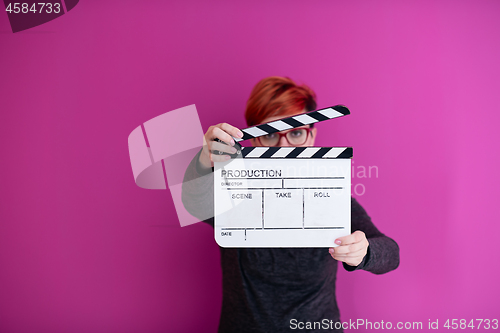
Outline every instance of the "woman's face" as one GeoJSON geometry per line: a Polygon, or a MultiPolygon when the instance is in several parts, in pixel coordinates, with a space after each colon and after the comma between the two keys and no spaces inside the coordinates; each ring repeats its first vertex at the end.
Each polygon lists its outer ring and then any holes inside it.
{"type": "MultiPolygon", "coordinates": [[[[285,136],[281,136],[278,143],[274,146],[285,147],[289,147],[293,146],[298,147],[303,147],[314,146],[315,139],[316,137],[317,127],[311,128],[306,140],[303,144],[298,145],[292,144],[287,140],[285,136]]],[[[301,114],[307,111],[305,109],[302,113],[292,114],[286,116],[280,115],[282,116],[275,116],[266,118],[262,123],[266,123],[270,122],[290,116],[301,114]]],[[[250,140],[254,147],[260,147],[265,146],[262,141],[257,138],[250,140]]],[[[279,133],[285,134],[292,131],[299,129],[306,128],[304,129],[309,129],[309,125],[308,125],[280,132],[279,133]]]]}

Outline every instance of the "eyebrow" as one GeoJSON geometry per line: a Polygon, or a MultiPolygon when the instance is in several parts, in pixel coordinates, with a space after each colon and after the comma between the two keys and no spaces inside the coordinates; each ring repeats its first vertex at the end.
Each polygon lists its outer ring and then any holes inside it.
{"type": "Polygon", "coordinates": [[[281,131],[279,131],[279,133],[288,132],[289,132],[300,129],[304,129],[311,128],[310,125],[302,125],[304,126],[294,128],[281,131]]]}

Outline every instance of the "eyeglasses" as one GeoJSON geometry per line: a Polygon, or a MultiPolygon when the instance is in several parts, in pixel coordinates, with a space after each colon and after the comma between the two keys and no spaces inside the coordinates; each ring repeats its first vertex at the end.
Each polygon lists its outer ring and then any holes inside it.
{"type": "Polygon", "coordinates": [[[283,136],[284,136],[289,144],[293,146],[301,145],[306,142],[310,132],[312,128],[299,128],[283,133],[278,132],[276,133],[268,134],[264,136],[257,138],[261,145],[266,146],[277,146],[283,136]]]}

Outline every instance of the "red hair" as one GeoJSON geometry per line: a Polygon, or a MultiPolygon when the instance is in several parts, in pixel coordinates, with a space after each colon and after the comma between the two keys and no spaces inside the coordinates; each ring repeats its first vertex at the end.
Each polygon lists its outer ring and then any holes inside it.
{"type": "Polygon", "coordinates": [[[263,79],[257,83],[253,89],[247,102],[245,114],[246,121],[248,126],[252,126],[260,124],[268,117],[283,115],[283,116],[301,113],[304,109],[311,111],[316,109],[316,94],[306,85],[297,85],[291,78],[274,76],[263,79]]]}

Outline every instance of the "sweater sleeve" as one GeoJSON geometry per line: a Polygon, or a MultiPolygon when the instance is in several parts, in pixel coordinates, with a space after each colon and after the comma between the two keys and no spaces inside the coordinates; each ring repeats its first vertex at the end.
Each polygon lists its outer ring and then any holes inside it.
{"type": "Polygon", "coordinates": [[[214,196],[213,198],[214,189],[213,170],[204,171],[199,168],[198,162],[201,151],[201,149],[189,164],[184,175],[182,187],[182,202],[187,211],[192,215],[213,226],[214,222],[214,196]]]}
{"type": "Polygon", "coordinates": [[[362,269],[377,274],[381,274],[386,273],[395,269],[399,266],[400,259],[399,256],[399,246],[394,240],[384,235],[377,229],[364,209],[354,198],[351,198],[351,232],[359,230],[364,232],[369,243],[367,253],[360,264],[357,266],[351,266],[343,263],[344,268],[348,271],[352,271],[362,269]]]}

